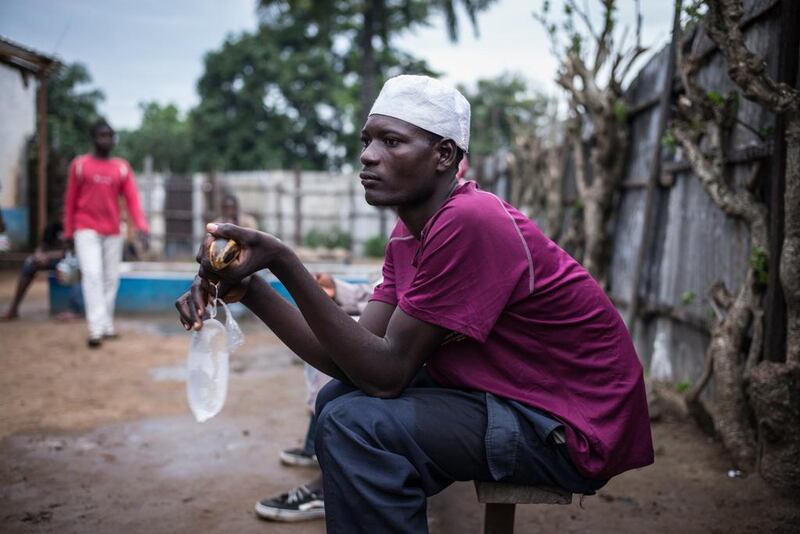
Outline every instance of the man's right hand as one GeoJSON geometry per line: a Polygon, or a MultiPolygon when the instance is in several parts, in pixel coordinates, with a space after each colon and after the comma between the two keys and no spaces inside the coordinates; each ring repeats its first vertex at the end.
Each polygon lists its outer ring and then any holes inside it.
{"type": "Polygon", "coordinates": [[[201,330],[206,307],[211,297],[217,296],[227,303],[239,302],[246,294],[251,278],[247,277],[239,282],[233,283],[222,281],[216,282],[217,288],[213,286],[211,281],[206,277],[202,267],[201,267],[189,290],[179,297],[175,302],[181,324],[187,330],[201,330]]]}

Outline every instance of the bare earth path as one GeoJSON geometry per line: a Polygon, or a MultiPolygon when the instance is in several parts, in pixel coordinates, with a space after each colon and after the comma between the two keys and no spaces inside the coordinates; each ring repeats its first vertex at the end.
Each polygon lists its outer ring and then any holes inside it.
{"type": "MultiPolygon", "coordinates": [[[[299,443],[306,427],[302,367],[265,327],[245,318],[241,322],[248,342],[233,359],[228,401],[222,413],[205,424],[196,424],[187,409],[181,373],[189,338],[172,315],[154,317],[120,316],[121,339],[93,352],[86,348],[84,322],[59,323],[47,318],[45,282],[37,282],[22,309],[22,320],[0,324],[0,532],[63,533],[324,533],[323,521],[285,525],[256,519],[251,509],[256,499],[279,493],[315,474],[311,469],[288,469],[277,464],[279,450],[299,443]]],[[[731,480],[725,475],[729,465],[719,446],[682,421],[666,420],[653,425],[658,458],[654,466],[618,477],[597,495],[570,506],[518,507],[516,532],[798,532],[800,504],[771,492],[757,476],[731,480]]],[[[431,534],[480,533],[481,512],[470,483],[458,483],[429,501],[431,534]]],[[[5,309],[13,291],[14,273],[0,272],[0,305],[5,309]]]]}

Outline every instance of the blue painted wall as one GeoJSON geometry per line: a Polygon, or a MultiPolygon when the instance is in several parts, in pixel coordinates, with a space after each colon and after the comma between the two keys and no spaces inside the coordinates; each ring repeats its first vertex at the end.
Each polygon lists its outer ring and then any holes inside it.
{"type": "Polygon", "coordinates": [[[2,216],[6,226],[6,233],[12,245],[12,249],[20,249],[28,246],[29,238],[29,211],[27,207],[17,207],[15,208],[6,208],[2,209],[2,216]]]}
{"type": "MultiPolygon", "coordinates": [[[[127,273],[121,276],[119,289],[116,301],[116,310],[124,312],[170,312],[175,310],[174,303],[177,298],[190,288],[193,276],[187,273],[127,273]]],[[[53,314],[70,309],[70,298],[80,297],[79,292],[70,286],[61,285],[57,280],[54,272],[49,272],[49,287],[50,313],[53,314]]],[[[271,285],[281,296],[294,303],[289,293],[281,282],[267,275],[267,271],[261,271],[260,275],[268,279],[271,285]]],[[[363,278],[346,278],[346,280],[355,283],[367,282],[363,278]]]]}

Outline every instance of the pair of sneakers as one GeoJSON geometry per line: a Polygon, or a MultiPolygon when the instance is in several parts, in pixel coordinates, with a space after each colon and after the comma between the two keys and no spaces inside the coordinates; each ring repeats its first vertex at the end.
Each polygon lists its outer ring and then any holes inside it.
{"type": "MultiPolygon", "coordinates": [[[[277,521],[292,522],[316,519],[324,517],[324,499],[321,491],[311,489],[306,485],[301,485],[275,497],[263,499],[255,504],[255,513],[262,518],[277,521]]],[[[284,465],[308,467],[319,465],[316,456],[300,448],[283,450],[280,454],[280,460],[284,465]]]]}

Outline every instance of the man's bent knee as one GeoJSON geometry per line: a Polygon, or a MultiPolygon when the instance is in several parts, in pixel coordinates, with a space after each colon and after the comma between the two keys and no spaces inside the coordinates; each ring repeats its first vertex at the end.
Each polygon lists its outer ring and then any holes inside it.
{"type": "Polygon", "coordinates": [[[324,408],[330,401],[343,395],[357,390],[351,386],[344,383],[336,379],[332,379],[320,390],[317,396],[315,404],[315,415],[320,416],[324,408]]]}

